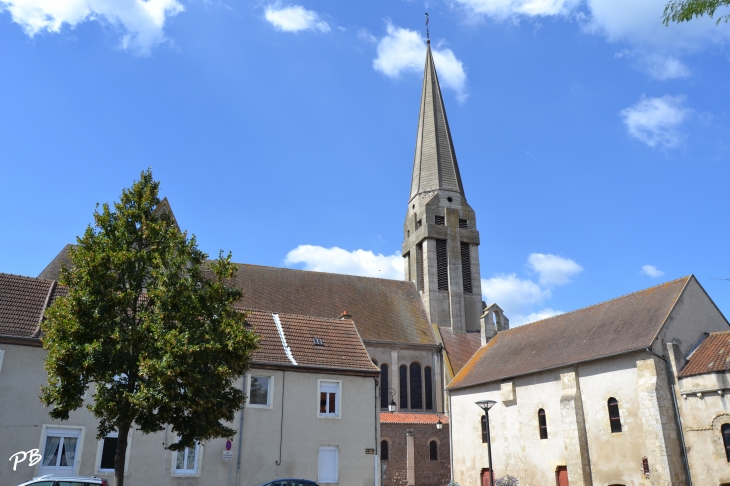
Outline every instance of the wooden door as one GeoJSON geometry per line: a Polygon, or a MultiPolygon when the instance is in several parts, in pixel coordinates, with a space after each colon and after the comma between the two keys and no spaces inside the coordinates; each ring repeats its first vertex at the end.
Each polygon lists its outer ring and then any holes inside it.
{"type": "Polygon", "coordinates": [[[490,469],[486,468],[481,470],[481,486],[492,486],[491,478],[491,474],[490,469]]]}
{"type": "Polygon", "coordinates": [[[568,472],[566,466],[559,466],[556,471],[556,480],[557,486],[569,486],[568,477],[568,472]]]}

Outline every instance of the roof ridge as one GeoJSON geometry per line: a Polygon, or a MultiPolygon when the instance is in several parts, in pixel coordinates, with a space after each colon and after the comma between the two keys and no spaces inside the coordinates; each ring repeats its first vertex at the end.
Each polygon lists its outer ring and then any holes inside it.
{"type": "Polygon", "coordinates": [[[544,323],[553,319],[578,312],[605,304],[627,297],[645,292],[683,280],[688,280],[692,277],[691,273],[690,275],[669,281],[650,287],[629,293],[604,301],[600,302],[570,311],[529,323],[514,327],[505,331],[501,331],[496,335],[504,334],[538,324],[544,323]]]}
{"type": "Polygon", "coordinates": [[[274,310],[268,309],[264,309],[242,308],[243,311],[258,312],[266,314],[275,313],[281,316],[290,316],[299,317],[311,320],[327,320],[332,321],[337,323],[346,322],[350,322],[354,323],[354,319],[343,320],[343,319],[328,317],[307,315],[305,314],[296,314],[292,313],[278,312],[274,310]]]}
{"type": "Polygon", "coordinates": [[[234,263],[235,265],[242,266],[250,266],[263,268],[267,268],[290,271],[301,272],[312,274],[321,274],[342,276],[347,277],[358,278],[391,282],[396,282],[400,284],[410,284],[414,285],[413,282],[405,280],[391,279],[379,277],[374,277],[355,275],[343,273],[327,272],[313,270],[295,269],[296,268],[279,267],[267,265],[262,265],[247,263],[234,263]]]}
{"type": "Polygon", "coordinates": [[[36,280],[46,282],[56,282],[56,280],[50,279],[46,279],[38,277],[33,277],[24,275],[14,274],[10,273],[0,272],[0,277],[6,276],[20,278],[30,280],[36,280]]]}

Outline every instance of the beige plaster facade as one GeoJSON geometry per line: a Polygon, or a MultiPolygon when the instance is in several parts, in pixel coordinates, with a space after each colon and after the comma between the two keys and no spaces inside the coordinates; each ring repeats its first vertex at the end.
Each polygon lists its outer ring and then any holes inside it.
{"type": "MultiPolygon", "coordinates": [[[[373,377],[279,369],[254,368],[235,386],[245,386],[252,375],[272,377],[270,405],[263,407],[247,406],[243,411],[243,425],[240,476],[237,481],[239,434],[232,439],[233,459],[229,462],[223,460],[226,439],[209,440],[199,449],[197,471],[191,474],[173,474],[175,453],[164,448],[175,439],[170,431],[147,435],[133,429],[128,451],[127,484],[131,486],[164,485],[231,485],[250,486],[281,477],[294,477],[318,480],[318,456],[320,447],[336,448],[338,464],[337,484],[351,486],[377,486],[375,470],[379,467],[377,454],[379,431],[379,408],[376,402],[376,383],[373,377]],[[319,417],[319,384],[321,380],[339,384],[339,418],[319,417]]],[[[39,387],[47,381],[43,365],[46,352],[37,346],[0,343],[0,436],[0,483],[14,484],[41,473],[40,464],[29,468],[27,460],[17,464],[15,472],[9,458],[18,451],[43,450],[44,433],[49,429],[61,429],[78,433],[78,446],[72,474],[91,475],[112,478],[112,474],[99,471],[101,447],[96,437],[97,421],[90,412],[80,409],[72,413],[68,421],[50,420],[47,409],[39,402],[39,387]]],[[[240,426],[240,411],[231,427],[238,430],[240,426]]]]}

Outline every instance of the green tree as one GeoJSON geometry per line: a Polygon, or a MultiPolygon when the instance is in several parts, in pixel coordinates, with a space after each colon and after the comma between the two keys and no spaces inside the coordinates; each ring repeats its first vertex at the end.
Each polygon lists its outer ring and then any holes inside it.
{"type": "MultiPolygon", "coordinates": [[[[730,0],[672,0],[665,7],[662,18],[664,25],[669,25],[670,22],[680,23],[689,21],[695,17],[699,18],[706,14],[712,19],[717,9],[721,7],[730,5],[730,0]]],[[[716,25],[722,21],[727,22],[730,20],[730,14],[720,16],[717,20],[716,25]]]]}
{"type": "Polygon", "coordinates": [[[180,232],[171,215],[159,210],[158,183],[147,169],[130,188],[123,190],[120,201],[111,207],[105,204],[94,212],[94,225],[88,227],[71,252],[72,267],[63,269],[59,280],[68,290],[67,296],[58,298],[47,311],[43,327],[43,346],[48,352],[45,365],[49,385],[42,387],[41,401],[52,408],[49,415],[55,419],[67,420],[70,412],[82,406],[87,388],[94,384],[93,400],[86,407],[99,419],[98,438],[118,430],[118,439],[114,465],[116,485],[122,486],[128,432],[133,425],[144,433],[158,432],[170,424],[179,439],[167,448],[178,452],[207,439],[233,436],[237,431],[225,425],[244,404],[245,394],[232,384],[248,368],[250,355],[257,345],[257,337],[244,327],[245,315],[233,307],[242,294],[240,290],[229,283],[236,270],[229,254],[211,262],[197,246],[196,239],[180,232]]]}

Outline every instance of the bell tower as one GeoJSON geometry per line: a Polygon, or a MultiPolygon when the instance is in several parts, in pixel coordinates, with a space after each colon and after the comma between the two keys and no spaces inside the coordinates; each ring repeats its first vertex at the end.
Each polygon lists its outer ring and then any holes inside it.
{"type": "Polygon", "coordinates": [[[466,200],[430,46],[428,40],[410,196],[404,226],[404,241],[402,247],[406,279],[414,282],[420,292],[431,323],[443,327],[449,327],[455,332],[480,331],[479,319],[483,310],[478,249],[479,241],[475,213],[466,200]]]}

